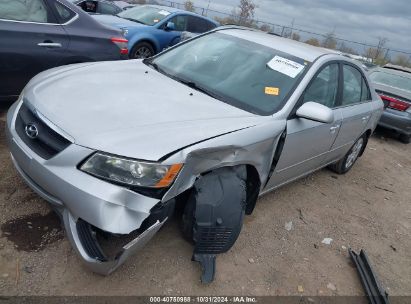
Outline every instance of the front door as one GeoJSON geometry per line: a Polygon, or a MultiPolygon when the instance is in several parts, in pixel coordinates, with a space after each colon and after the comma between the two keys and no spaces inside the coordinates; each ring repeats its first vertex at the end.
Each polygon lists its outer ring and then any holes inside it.
{"type": "Polygon", "coordinates": [[[313,101],[324,105],[334,110],[334,122],[329,124],[312,121],[304,118],[294,117],[287,122],[286,135],[283,150],[270,180],[266,187],[266,190],[272,189],[301,176],[309,173],[323,166],[325,154],[331,149],[338,134],[342,121],[342,114],[340,109],[333,109],[337,106],[338,94],[339,63],[332,63],[323,67],[310,84],[302,97],[301,105],[306,102],[313,101]]]}

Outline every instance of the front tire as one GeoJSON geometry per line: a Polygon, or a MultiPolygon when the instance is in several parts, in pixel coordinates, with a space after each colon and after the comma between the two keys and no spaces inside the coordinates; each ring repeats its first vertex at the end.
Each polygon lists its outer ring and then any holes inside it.
{"type": "Polygon", "coordinates": [[[133,59],[143,59],[147,58],[152,57],[155,53],[153,46],[150,43],[146,42],[143,41],[136,44],[132,49],[130,53],[130,58],[133,59]]]}
{"type": "Polygon", "coordinates": [[[337,162],[329,166],[329,170],[330,169],[336,173],[341,175],[346,173],[351,170],[355,163],[356,162],[363,151],[367,143],[367,138],[365,134],[358,139],[357,140],[351,148],[343,158],[337,162]]]}

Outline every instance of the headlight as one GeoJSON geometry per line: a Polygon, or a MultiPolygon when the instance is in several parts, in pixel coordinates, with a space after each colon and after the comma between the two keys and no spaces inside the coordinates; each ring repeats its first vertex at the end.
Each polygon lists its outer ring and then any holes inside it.
{"type": "Polygon", "coordinates": [[[83,171],[100,178],[127,185],[131,186],[135,186],[155,188],[163,188],[167,187],[172,183],[182,167],[182,164],[168,165],[138,161],[100,153],[95,153],[81,165],[80,169],[83,171]]]}

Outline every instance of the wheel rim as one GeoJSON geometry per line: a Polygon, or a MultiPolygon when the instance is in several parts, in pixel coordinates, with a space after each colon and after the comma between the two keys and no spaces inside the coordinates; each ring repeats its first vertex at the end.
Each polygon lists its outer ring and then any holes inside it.
{"type": "Polygon", "coordinates": [[[151,51],[148,47],[144,46],[141,47],[140,47],[134,52],[134,56],[133,57],[137,59],[144,59],[152,56],[152,52],[151,51]]]}
{"type": "Polygon", "coordinates": [[[346,169],[350,168],[355,162],[357,159],[360,153],[364,142],[363,138],[359,138],[351,150],[351,152],[348,156],[345,165],[346,169]]]}

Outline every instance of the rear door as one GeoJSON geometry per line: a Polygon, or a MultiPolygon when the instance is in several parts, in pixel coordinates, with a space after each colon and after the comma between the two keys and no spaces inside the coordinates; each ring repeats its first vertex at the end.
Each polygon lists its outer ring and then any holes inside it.
{"type": "Polygon", "coordinates": [[[367,83],[360,69],[354,65],[343,63],[341,71],[342,86],[341,87],[342,94],[340,108],[343,120],[339,134],[326,160],[328,162],[337,160],[344,156],[354,143],[365,131],[373,110],[371,102],[371,94],[367,83]]]}
{"type": "Polygon", "coordinates": [[[40,72],[56,66],[64,54],[69,44],[69,39],[61,25],[59,25],[55,16],[45,0],[28,0],[24,1],[0,1],[0,96],[13,95],[18,95],[27,82],[34,76],[40,72]]]}
{"type": "Polygon", "coordinates": [[[300,100],[299,107],[306,102],[313,101],[324,105],[332,109],[334,113],[334,122],[329,124],[314,121],[294,116],[287,121],[287,126],[285,140],[282,152],[277,164],[274,172],[266,188],[268,189],[277,187],[287,182],[309,173],[323,166],[325,157],[331,148],[338,134],[342,121],[342,117],[341,110],[337,108],[339,96],[339,65],[337,62],[328,64],[321,69],[313,79],[300,100]]]}

